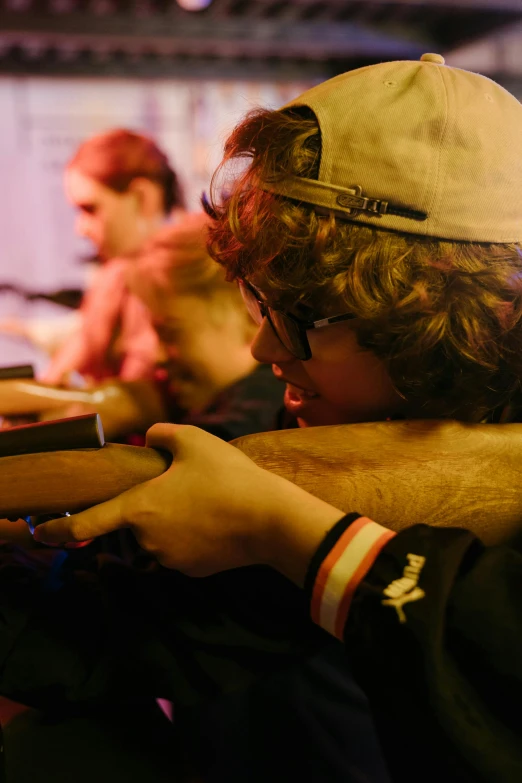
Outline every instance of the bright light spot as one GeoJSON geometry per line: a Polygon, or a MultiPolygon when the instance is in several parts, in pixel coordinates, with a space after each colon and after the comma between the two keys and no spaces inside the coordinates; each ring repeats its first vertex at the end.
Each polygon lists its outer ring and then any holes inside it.
{"type": "Polygon", "coordinates": [[[199,11],[209,7],[213,0],[177,0],[178,5],[185,10],[190,11],[199,11]]]}

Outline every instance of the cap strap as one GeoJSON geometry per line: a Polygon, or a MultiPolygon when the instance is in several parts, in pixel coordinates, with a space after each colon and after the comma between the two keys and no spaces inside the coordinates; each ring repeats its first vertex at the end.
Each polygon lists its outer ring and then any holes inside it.
{"type": "Polygon", "coordinates": [[[357,185],[350,188],[344,188],[301,177],[287,176],[281,181],[268,183],[264,182],[260,184],[260,188],[268,192],[272,192],[294,200],[302,201],[318,207],[322,207],[335,212],[341,212],[351,217],[355,217],[362,212],[377,217],[388,214],[395,215],[419,221],[427,220],[427,213],[404,206],[392,204],[385,200],[363,195],[361,186],[357,185]]]}

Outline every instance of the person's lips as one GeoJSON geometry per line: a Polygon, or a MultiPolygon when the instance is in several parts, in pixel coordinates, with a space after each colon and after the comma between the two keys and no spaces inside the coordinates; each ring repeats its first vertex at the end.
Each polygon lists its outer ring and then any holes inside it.
{"type": "Polygon", "coordinates": [[[316,393],[287,382],[284,397],[284,404],[287,411],[293,416],[297,418],[304,416],[309,408],[314,406],[319,397],[316,393]]]}
{"type": "Polygon", "coordinates": [[[287,386],[287,390],[289,394],[300,399],[313,399],[319,396],[316,392],[313,391],[300,386],[285,379],[287,386]]]}
{"type": "Polygon", "coordinates": [[[309,406],[312,405],[315,400],[319,399],[320,395],[312,389],[307,388],[285,376],[279,366],[273,365],[272,367],[275,377],[286,384],[284,399],[284,403],[287,410],[291,415],[297,417],[304,413],[309,406]]]}
{"type": "Polygon", "coordinates": [[[302,416],[306,411],[309,406],[313,405],[315,400],[319,399],[320,395],[313,391],[291,381],[281,375],[276,376],[282,381],[286,383],[286,387],[284,395],[284,403],[287,410],[290,414],[296,417],[302,416]]]}

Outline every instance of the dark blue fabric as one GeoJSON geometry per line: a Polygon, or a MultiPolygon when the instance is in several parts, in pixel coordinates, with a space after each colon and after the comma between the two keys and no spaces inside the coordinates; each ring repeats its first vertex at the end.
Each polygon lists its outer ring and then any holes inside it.
{"type": "Polygon", "coordinates": [[[262,679],[244,692],[239,692],[196,711],[177,713],[178,727],[183,733],[192,758],[199,762],[207,783],[281,783],[313,781],[319,783],[388,783],[389,779],[376,736],[367,700],[353,679],[343,645],[333,639],[321,652],[309,658],[304,664],[262,679]]]}

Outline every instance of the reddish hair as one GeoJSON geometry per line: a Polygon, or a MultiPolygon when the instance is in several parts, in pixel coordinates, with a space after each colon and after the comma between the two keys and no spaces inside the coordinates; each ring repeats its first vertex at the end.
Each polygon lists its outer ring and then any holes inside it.
{"type": "Polygon", "coordinates": [[[140,176],[158,184],[163,191],[164,207],[166,215],[175,207],[184,207],[183,194],[176,174],[170,165],[167,157],[149,137],[124,129],[116,129],[95,136],[82,143],[68,164],[70,168],[77,168],[85,175],[120,193],[126,192],[133,180],[140,176]]]}

